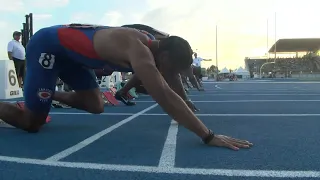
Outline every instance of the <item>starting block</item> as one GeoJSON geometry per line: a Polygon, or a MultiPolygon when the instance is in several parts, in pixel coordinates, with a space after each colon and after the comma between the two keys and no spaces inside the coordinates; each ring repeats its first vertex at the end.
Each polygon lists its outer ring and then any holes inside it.
{"type": "Polygon", "coordinates": [[[112,93],[108,91],[104,92],[102,92],[102,94],[103,98],[109,102],[111,104],[115,106],[115,105],[119,105],[119,102],[117,101],[112,93]]]}
{"type": "Polygon", "coordinates": [[[135,97],[131,96],[131,95],[128,91],[127,96],[128,99],[133,99],[135,97]]]}
{"type": "Polygon", "coordinates": [[[113,95],[114,96],[116,94],[117,90],[116,88],[112,87],[111,86],[110,91],[113,95]]]}
{"type": "MultiPolygon", "coordinates": [[[[15,128],[15,127],[8,124],[2,120],[0,118],[0,128],[15,128]]],[[[16,105],[18,108],[23,109],[24,109],[24,102],[17,102],[16,105]]],[[[51,117],[49,116],[47,116],[46,121],[46,123],[49,123],[51,121],[51,117]]]]}

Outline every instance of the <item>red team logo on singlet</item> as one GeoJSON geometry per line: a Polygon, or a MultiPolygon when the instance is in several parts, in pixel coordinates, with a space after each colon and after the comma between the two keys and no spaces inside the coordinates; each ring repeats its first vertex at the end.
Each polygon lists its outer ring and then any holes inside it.
{"type": "Polygon", "coordinates": [[[39,97],[41,102],[47,102],[48,100],[49,99],[50,99],[52,95],[52,91],[48,89],[44,88],[40,88],[37,93],[38,97],[39,97]]]}

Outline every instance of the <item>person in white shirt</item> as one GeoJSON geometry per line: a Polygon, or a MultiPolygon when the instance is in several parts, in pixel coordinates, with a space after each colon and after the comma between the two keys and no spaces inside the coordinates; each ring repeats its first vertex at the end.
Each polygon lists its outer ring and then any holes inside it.
{"type": "Polygon", "coordinates": [[[18,79],[19,86],[22,87],[22,81],[24,76],[25,68],[25,50],[24,46],[20,43],[21,35],[22,35],[21,32],[15,31],[13,34],[13,40],[9,42],[7,48],[8,54],[8,58],[11,60],[13,60],[15,66],[16,72],[18,79]]]}
{"type": "Polygon", "coordinates": [[[201,81],[202,76],[201,69],[201,62],[204,61],[213,61],[210,59],[204,59],[200,57],[198,57],[196,51],[194,54],[193,64],[192,62],[194,76],[195,76],[197,81],[198,81],[199,86],[203,87],[201,81]]]}

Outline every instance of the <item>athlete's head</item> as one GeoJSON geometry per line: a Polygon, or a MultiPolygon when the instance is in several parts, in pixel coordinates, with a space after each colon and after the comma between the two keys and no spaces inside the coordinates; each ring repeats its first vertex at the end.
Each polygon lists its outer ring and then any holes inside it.
{"type": "Polygon", "coordinates": [[[190,44],[184,39],[180,37],[176,36],[170,36],[170,37],[163,39],[159,41],[159,47],[157,52],[155,56],[157,64],[158,65],[160,69],[169,69],[173,71],[182,71],[190,67],[192,63],[192,50],[190,44]]]}

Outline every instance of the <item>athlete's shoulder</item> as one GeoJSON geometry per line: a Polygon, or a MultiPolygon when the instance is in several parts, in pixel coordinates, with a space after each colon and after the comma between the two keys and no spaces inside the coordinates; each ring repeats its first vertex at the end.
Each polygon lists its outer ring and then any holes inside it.
{"type": "Polygon", "coordinates": [[[72,23],[70,24],[66,24],[62,25],[62,26],[70,28],[82,28],[86,29],[95,28],[111,28],[111,26],[108,26],[96,24],[86,24],[76,23],[72,23]]]}
{"type": "Polygon", "coordinates": [[[146,31],[147,32],[154,36],[156,35],[165,36],[169,36],[169,34],[162,31],[156,29],[150,26],[142,24],[131,24],[129,25],[124,25],[121,27],[127,27],[137,29],[142,31],[146,31]]]}

